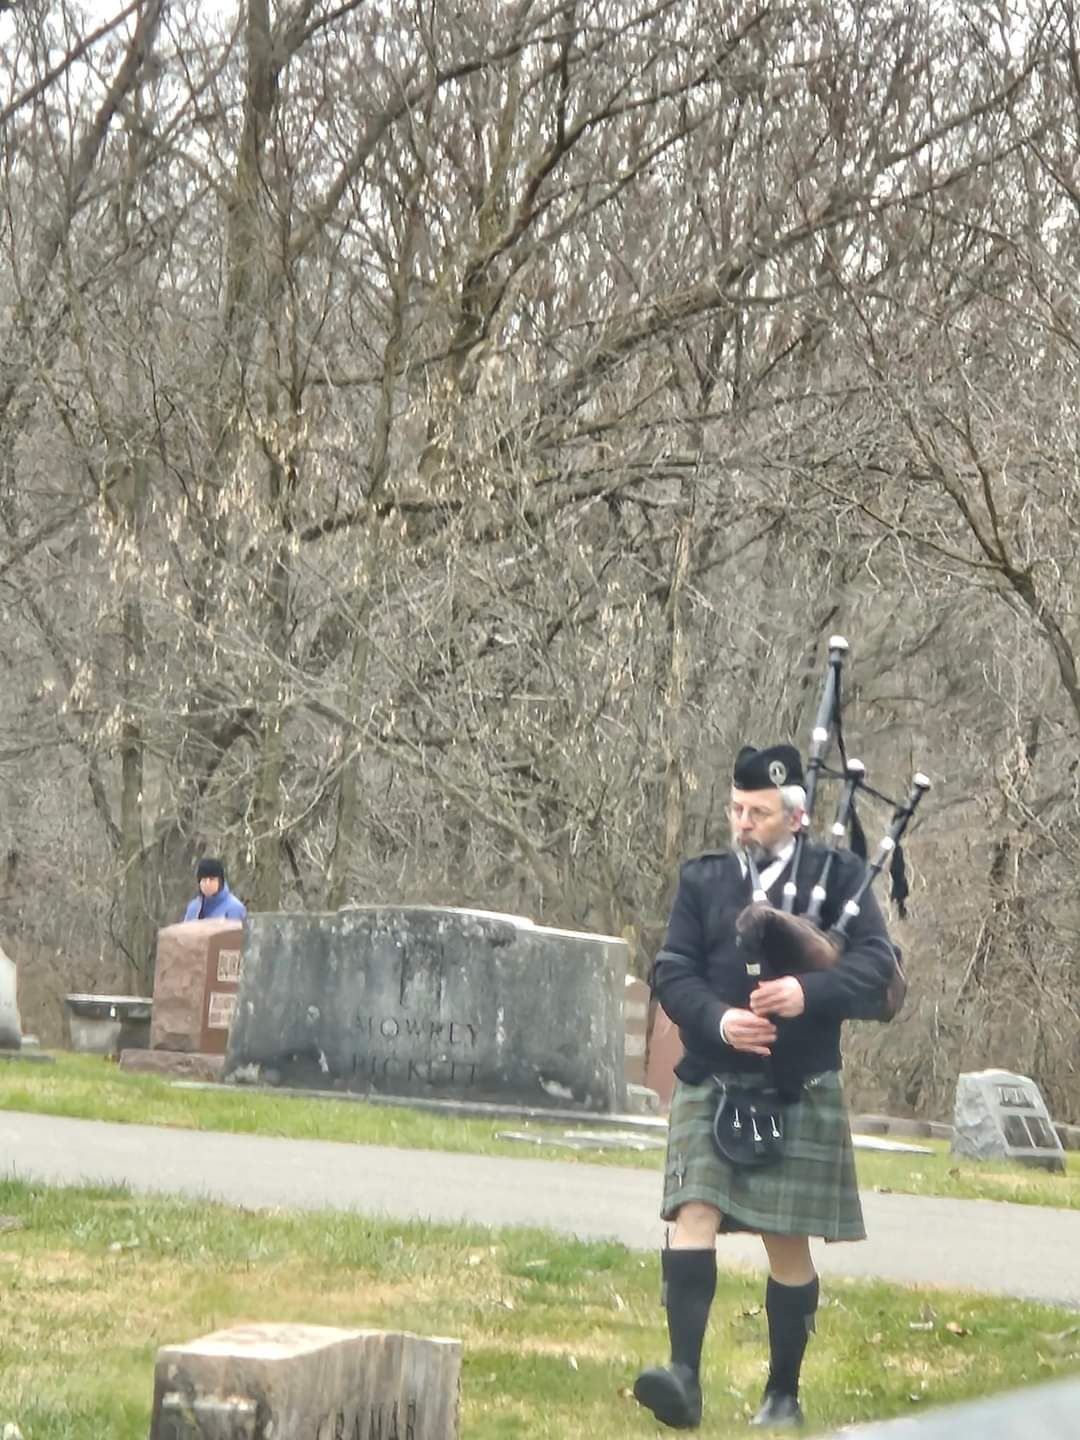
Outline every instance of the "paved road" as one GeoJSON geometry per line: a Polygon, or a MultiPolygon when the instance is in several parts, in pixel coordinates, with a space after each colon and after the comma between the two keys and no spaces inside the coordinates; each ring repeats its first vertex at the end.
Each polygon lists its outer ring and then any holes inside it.
{"type": "MultiPolygon", "coordinates": [[[[656,1172],[523,1158],[498,1158],[117,1124],[0,1111],[0,1175],[60,1184],[123,1183],[138,1191],[209,1197],[254,1208],[350,1210],[374,1216],[539,1226],[589,1239],[614,1238],[635,1249],[655,1249],[663,1235],[656,1213],[660,1181],[656,1172]]],[[[827,1276],[877,1277],[895,1282],[974,1290],[1048,1301],[1080,1309],[1080,1211],[868,1193],[863,1198],[870,1240],[859,1244],[817,1245],[818,1268],[827,1276]]],[[[760,1243],[752,1237],[724,1237],[719,1249],[722,1264],[760,1266],[760,1243]]]]}

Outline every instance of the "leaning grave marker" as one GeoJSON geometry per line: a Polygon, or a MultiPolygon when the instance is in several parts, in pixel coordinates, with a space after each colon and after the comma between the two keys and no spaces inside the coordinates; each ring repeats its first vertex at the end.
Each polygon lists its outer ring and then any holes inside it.
{"type": "Polygon", "coordinates": [[[955,1101],[954,1124],[951,1153],[974,1159],[1007,1159],[1057,1172],[1066,1170],[1064,1151],[1038,1086],[1028,1077],[1001,1070],[962,1073],[958,1078],[955,1101]]]}
{"type": "Polygon", "coordinates": [[[226,1075],[310,1088],[611,1111],[621,1109],[625,1099],[623,1001],[627,948],[621,939],[545,928],[521,918],[488,912],[437,907],[362,906],[327,914],[258,913],[247,918],[243,972],[226,1059],[226,1075]]]}
{"type": "Polygon", "coordinates": [[[457,1340],[419,1336],[405,1332],[351,1330],[309,1325],[258,1324],[225,1329],[186,1344],[162,1347],[156,1359],[150,1440],[458,1440],[461,1346],[457,1340]]]}

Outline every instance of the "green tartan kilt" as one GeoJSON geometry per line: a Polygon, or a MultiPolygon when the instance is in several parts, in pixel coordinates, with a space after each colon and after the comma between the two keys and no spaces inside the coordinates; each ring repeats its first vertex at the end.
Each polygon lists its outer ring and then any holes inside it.
{"type": "MultiPolygon", "coordinates": [[[[821,1237],[830,1241],[855,1241],[866,1237],[857,1185],[852,1142],[839,1072],[828,1072],[809,1078],[800,1100],[784,1109],[785,1152],[781,1162],[759,1167],[735,1167],[719,1157],[712,1138],[712,1124],[720,1093],[712,1080],[700,1085],[677,1084],[671,1108],[661,1216],[672,1221],[683,1204],[702,1201],[722,1212],[721,1232],[735,1230],[821,1237]]],[[[720,1074],[715,1078],[746,1089],[763,1082],[756,1077],[720,1074]]]]}

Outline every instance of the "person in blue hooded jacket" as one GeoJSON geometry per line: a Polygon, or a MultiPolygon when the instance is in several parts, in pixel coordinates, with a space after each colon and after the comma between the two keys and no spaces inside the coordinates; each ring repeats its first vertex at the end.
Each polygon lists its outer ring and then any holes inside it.
{"type": "Polygon", "coordinates": [[[246,907],[230,890],[226,882],[224,866],[221,859],[207,857],[199,860],[196,870],[199,894],[188,903],[184,917],[185,921],[208,919],[224,919],[243,920],[247,914],[246,907]]]}

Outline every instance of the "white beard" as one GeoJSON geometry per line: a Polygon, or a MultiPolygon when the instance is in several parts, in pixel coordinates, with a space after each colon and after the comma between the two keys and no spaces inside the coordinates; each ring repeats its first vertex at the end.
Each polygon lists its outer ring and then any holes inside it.
{"type": "Polygon", "coordinates": [[[733,837],[734,848],[739,852],[750,857],[756,867],[760,867],[770,853],[759,843],[755,841],[750,841],[744,844],[736,838],[733,837]]]}

